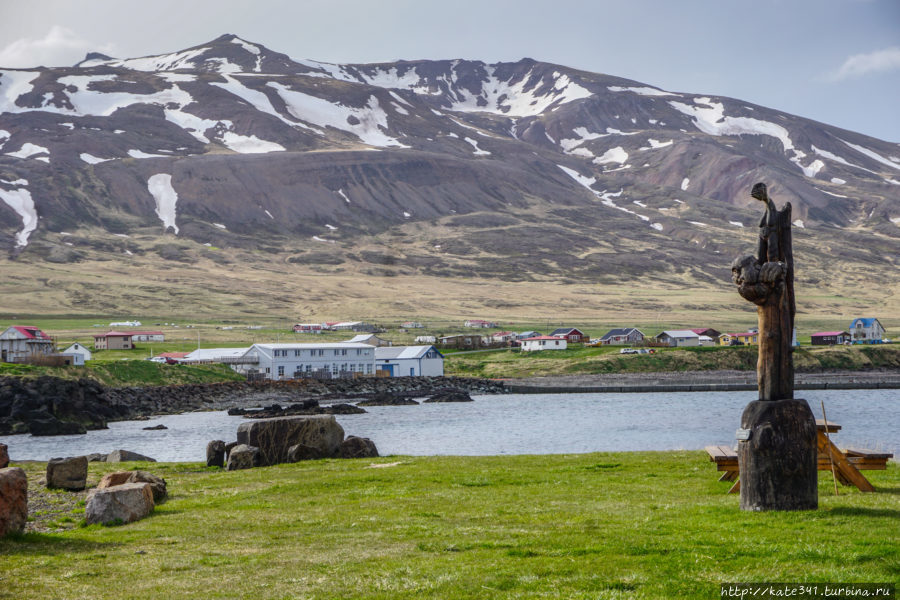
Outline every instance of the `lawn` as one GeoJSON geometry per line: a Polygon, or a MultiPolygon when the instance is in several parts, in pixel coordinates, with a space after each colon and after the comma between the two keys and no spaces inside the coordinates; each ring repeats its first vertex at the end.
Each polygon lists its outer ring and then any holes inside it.
{"type": "MultiPolygon", "coordinates": [[[[168,481],[171,497],[147,520],[119,527],[76,526],[84,508],[75,508],[71,518],[56,520],[65,530],[0,540],[0,598],[565,598],[716,598],[722,582],[897,582],[900,577],[900,468],[893,462],[887,471],[866,473],[879,492],[867,495],[845,487],[835,496],[829,474],[820,473],[820,510],[794,513],[746,513],[738,510],[738,496],[725,494],[730,483],[717,481],[717,473],[703,452],[683,451],[495,457],[385,457],[377,459],[313,461],[238,472],[211,471],[198,464],[143,464],[168,481]]],[[[118,466],[92,462],[89,484],[118,466]]],[[[44,464],[24,464],[33,486],[42,475],[44,464]]]]}

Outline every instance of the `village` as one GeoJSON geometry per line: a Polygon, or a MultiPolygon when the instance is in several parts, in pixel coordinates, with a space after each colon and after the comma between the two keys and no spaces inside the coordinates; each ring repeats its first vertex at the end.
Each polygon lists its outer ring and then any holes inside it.
{"type": "MultiPolygon", "coordinates": [[[[620,347],[620,354],[649,354],[665,348],[757,346],[759,331],[721,332],[713,328],[670,329],[651,336],[634,327],[613,328],[598,337],[591,337],[585,327],[558,327],[545,334],[535,330],[517,331],[504,330],[498,322],[481,319],[467,319],[458,330],[474,329],[473,333],[433,334],[415,335],[412,345],[400,345],[388,339],[389,328],[360,321],[337,321],[295,324],[288,333],[278,333],[276,342],[263,341],[241,346],[200,347],[198,329],[196,349],[185,351],[163,351],[153,354],[153,346],[165,348],[168,341],[164,330],[142,330],[140,321],[118,321],[109,323],[105,332],[92,334],[93,343],[81,340],[59,345],[56,337],[33,325],[10,325],[0,335],[0,362],[54,366],[83,366],[89,361],[115,356],[114,360],[147,360],[158,363],[191,365],[222,364],[250,380],[330,379],[334,378],[443,376],[445,355],[464,352],[480,352],[506,349],[525,353],[561,351],[578,347],[620,347]],[[289,342],[282,339],[293,334],[329,334],[324,342],[289,342]],[[341,333],[354,335],[348,339],[338,339],[341,333]],[[149,356],[139,356],[149,350],[149,356]]],[[[877,318],[856,318],[843,330],[810,333],[809,344],[813,346],[874,344],[890,343],[885,329],[877,318]]],[[[405,321],[394,329],[409,338],[417,331],[428,329],[419,321],[405,321]]],[[[235,326],[217,326],[216,330],[231,331],[235,326]]],[[[263,327],[250,325],[242,329],[257,331],[263,327]]],[[[795,329],[792,346],[799,346],[795,329]]]]}

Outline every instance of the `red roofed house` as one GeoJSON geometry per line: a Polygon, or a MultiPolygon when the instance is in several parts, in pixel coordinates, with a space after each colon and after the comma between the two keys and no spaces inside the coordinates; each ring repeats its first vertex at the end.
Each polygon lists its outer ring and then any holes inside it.
{"type": "Polygon", "coordinates": [[[576,343],[585,342],[589,339],[586,334],[575,328],[559,328],[548,334],[552,337],[558,337],[566,339],[570,343],[576,343]]]}
{"type": "Polygon", "coordinates": [[[95,350],[134,349],[132,337],[133,334],[113,331],[102,334],[94,335],[94,344],[95,350]]]}
{"type": "Polygon", "coordinates": [[[834,332],[821,332],[812,334],[811,339],[812,345],[840,345],[851,342],[851,336],[849,332],[843,331],[838,331],[834,332]]]}
{"type": "Polygon", "coordinates": [[[34,357],[52,354],[55,350],[55,345],[52,338],[36,327],[32,326],[10,326],[0,336],[0,362],[20,362],[34,357]]]}
{"type": "Polygon", "coordinates": [[[567,341],[565,337],[537,336],[520,340],[522,351],[560,350],[567,350],[567,341]]]}

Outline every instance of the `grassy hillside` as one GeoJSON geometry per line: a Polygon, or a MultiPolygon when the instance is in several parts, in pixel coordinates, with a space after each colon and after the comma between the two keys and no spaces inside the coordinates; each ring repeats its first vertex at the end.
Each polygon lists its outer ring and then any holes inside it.
{"type": "MultiPolygon", "coordinates": [[[[120,527],[78,526],[84,509],[78,505],[49,524],[59,531],[0,540],[0,598],[259,598],[361,598],[384,599],[548,598],[571,599],[718,598],[722,582],[896,582],[900,567],[900,548],[896,545],[897,496],[900,492],[900,468],[866,472],[878,491],[868,495],[843,486],[836,497],[829,474],[820,472],[820,510],[785,513],[744,513],[703,452],[675,452],[496,457],[385,457],[377,459],[313,461],[237,472],[212,472],[197,464],[145,464],[141,466],[166,478],[171,496],[149,519],[120,527]]],[[[89,485],[122,466],[90,463],[89,485]]],[[[25,464],[33,487],[43,474],[43,463],[25,464]]],[[[71,503],[70,494],[59,491],[56,504],[71,503]]]]}
{"type": "Polygon", "coordinates": [[[85,367],[49,367],[0,363],[0,376],[7,375],[30,378],[46,375],[68,379],[88,378],[113,387],[172,385],[194,383],[209,383],[245,379],[225,365],[169,365],[140,360],[124,360],[122,361],[92,361],[85,367]]]}
{"type": "MultiPolygon", "coordinates": [[[[656,353],[648,355],[621,355],[618,347],[590,348],[575,347],[562,351],[520,352],[507,350],[487,352],[448,354],[445,363],[445,372],[450,375],[496,378],[514,378],[557,375],[720,370],[756,370],[757,347],[717,347],[670,349],[657,349],[656,353]]],[[[900,344],[874,346],[832,347],[805,347],[797,349],[794,354],[795,370],[800,371],[816,371],[834,369],[900,368],[900,344]]]]}

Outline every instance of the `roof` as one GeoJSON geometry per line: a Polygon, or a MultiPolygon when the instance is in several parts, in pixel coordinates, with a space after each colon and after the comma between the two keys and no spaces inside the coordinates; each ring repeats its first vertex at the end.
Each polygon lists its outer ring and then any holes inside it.
{"type": "Polygon", "coordinates": [[[810,336],[813,337],[830,336],[849,335],[849,333],[844,331],[835,331],[833,332],[822,332],[814,333],[810,336]]]}
{"type": "Polygon", "coordinates": [[[546,340],[548,340],[560,341],[562,339],[561,338],[553,336],[535,336],[537,337],[526,338],[519,341],[523,341],[546,340]]]}
{"type": "Polygon", "coordinates": [[[48,340],[52,338],[38,328],[34,326],[13,326],[11,327],[29,339],[48,340]]]}
{"type": "Polygon", "coordinates": [[[516,333],[511,331],[510,331],[503,331],[499,332],[496,332],[491,335],[495,336],[516,335],[516,333]]]}
{"type": "Polygon", "coordinates": [[[374,334],[359,334],[350,339],[342,343],[365,343],[365,340],[378,337],[374,334]]]}
{"type": "MultiPolygon", "coordinates": [[[[250,349],[247,347],[242,348],[221,348],[199,349],[186,354],[182,358],[191,361],[212,360],[220,358],[239,357],[246,353],[250,349]]],[[[181,353],[164,353],[156,356],[173,355],[172,358],[178,358],[178,356],[173,356],[181,353]]]]}
{"type": "MultiPolygon", "coordinates": [[[[350,348],[371,349],[374,347],[370,344],[348,342],[330,342],[328,343],[256,343],[253,347],[275,350],[276,349],[343,349],[350,348]]],[[[248,351],[248,348],[243,349],[248,351]]]]}
{"type": "Polygon", "coordinates": [[[877,318],[857,318],[852,321],[850,326],[853,327],[853,324],[857,322],[862,322],[864,327],[871,327],[875,322],[879,322],[877,318]]]}
{"type": "Polygon", "coordinates": [[[428,345],[420,345],[418,346],[402,346],[380,347],[375,348],[375,360],[404,359],[415,359],[422,358],[434,346],[428,345]]]}
{"type": "Polygon", "coordinates": [[[158,354],[155,356],[165,358],[175,358],[179,359],[187,357],[191,353],[185,352],[163,352],[158,354]]]}
{"type": "Polygon", "coordinates": [[[675,337],[688,338],[699,338],[698,334],[691,330],[668,330],[661,333],[656,336],[657,337],[664,335],[675,338],[675,337]]]}
{"type": "Polygon", "coordinates": [[[583,332],[575,328],[560,328],[551,332],[550,336],[560,335],[563,334],[567,334],[576,331],[583,335],[583,332]]]}
{"type": "Polygon", "coordinates": [[[713,328],[712,328],[706,327],[708,328],[691,328],[690,330],[698,334],[699,335],[701,335],[708,331],[712,330],[713,331],[717,331],[713,328]]]}
{"type": "Polygon", "coordinates": [[[725,336],[733,337],[746,336],[754,336],[759,335],[758,332],[745,332],[741,333],[724,333],[720,335],[720,337],[725,336]]]}
{"type": "Polygon", "coordinates": [[[609,338],[615,336],[625,336],[632,332],[632,331],[636,331],[642,335],[644,335],[640,331],[633,327],[631,328],[618,328],[612,329],[601,337],[601,340],[609,338]]]}
{"type": "Polygon", "coordinates": [[[109,331],[103,334],[96,334],[93,336],[94,338],[107,337],[130,337],[135,334],[132,332],[127,332],[109,331]]]}

